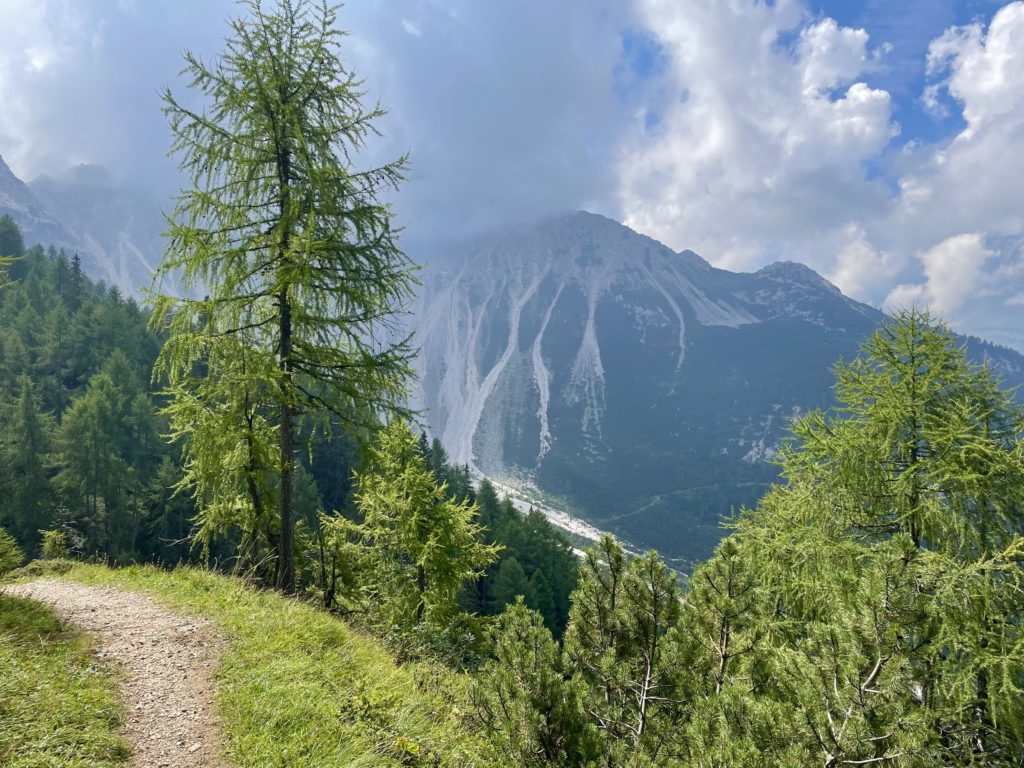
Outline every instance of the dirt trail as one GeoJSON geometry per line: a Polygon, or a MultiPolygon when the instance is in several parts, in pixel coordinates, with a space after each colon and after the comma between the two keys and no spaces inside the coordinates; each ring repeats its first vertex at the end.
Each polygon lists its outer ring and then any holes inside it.
{"type": "Polygon", "coordinates": [[[221,643],[208,621],[176,614],[157,606],[149,596],[112,588],[94,587],[61,580],[43,580],[5,587],[5,593],[48,603],[65,622],[96,637],[99,657],[112,660],[124,671],[121,691],[125,706],[123,732],[134,748],[131,765],[140,768],[216,768],[225,764],[219,757],[220,741],[214,718],[212,677],[221,643]]]}

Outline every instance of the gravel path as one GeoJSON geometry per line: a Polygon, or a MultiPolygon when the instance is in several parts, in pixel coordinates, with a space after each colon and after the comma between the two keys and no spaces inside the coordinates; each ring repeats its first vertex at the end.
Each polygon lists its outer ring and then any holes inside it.
{"type": "Polygon", "coordinates": [[[98,657],[114,661],[124,672],[121,695],[125,703],[124,734],[133,746],[132,766],[140,768],[215,768],[224,764],[219,758],[220,741],[215,725],[212,676],[221,643],[207,621],[175,614],[157,606],[152,598],[136,593],[57,580],[43,580],[5,587],[5,593],[48,603],[65,622],[96,637],[98,657]]]}

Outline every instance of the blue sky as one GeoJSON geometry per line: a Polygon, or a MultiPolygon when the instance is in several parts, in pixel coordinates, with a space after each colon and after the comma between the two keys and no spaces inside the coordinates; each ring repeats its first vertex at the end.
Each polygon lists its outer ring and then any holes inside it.
{"type": "MultiPolygon", "coordinates": [[[[414,170],[397,203],[415,256],[449,239],[562,210],[584,208],[609,215],[678,249],[691,248],[718,266],[749,271],[779,258],[804,261],[858,299],[880,306],[927,303],[964,330],[1024,349],[1024,1],[985,0],[523,0],[513,3],[472,0],[349,0],[340,21],[350,33],[344,55],[390,112],[366,162],[410,151],[414,170]]],[[[226,0],[0,0],[0,153],[25,179],[86,161],[170,193],[177,182],[157,93],[165,83],[177,91],[182,49],[212,56],[238,7],[226,0]]]]}

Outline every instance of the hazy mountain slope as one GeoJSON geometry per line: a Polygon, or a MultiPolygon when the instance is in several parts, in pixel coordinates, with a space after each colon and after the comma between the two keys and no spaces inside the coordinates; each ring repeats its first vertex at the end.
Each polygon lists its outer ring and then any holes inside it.
{"type": "Polygon", "coordinates": [[[76,252],[81,257],[84,271],[92,278],[120,288],[125,294],[137,297],[150,285],[154,269],[161,259],[163,219],[158,198],[144,190],[126,187],[115,181],[101,168],[94,166],[78,166],[55,176],[42,176],[27,184],[19,180],[0,157],[0,215],[9,214],[21,228],[27,245],[39,244],[65,250],[69,257],[76,252]]]}
{"type": "Polygon", "coordinates": [[[77,166],[55,177],[43,176],[32,181],[29,187],[35,195],[81,242],[81,248],[89,253],[95,266],[90,272],[91,276],[117,286],[132,296],[148,287],[162,254],[163,244],[160,234],[163,227],[163,220],[158,199],[143,190],[126,187],[117,183],[101,168],[94,166],[77,166]]]}
{"type": "MultiPolygon", "coordinates": [[[[884,318],[879,311],[849,299],[806,266],[776,263],[750,275],[717,270],[691,251],[678,253],[607,218],[578,212],[480,240],[435,261],[427,270],[416,321],[421,352],[419,397],[433,431],[441,437],[455,461],[473,463],[481,472],[501,479],[532,483],[546,493],[563,497],[592,522],[619,533],[636,545],[656,547],[668,556],[688,560],[706,555],[720,535],[719,518],[733,506],[753,503],[777,475],[769,460],[792,414],[831,402],[831,367],[839,357],[855,355],[859,342],[884,318]]],[[[978,351],[998,355],[1019,378],[1021,356],[989,346],[978,351]]]]}
{"type": "MultiPolygon", "coordinates": [[[[21,228],[26,245],[41,244],[64,249],[70,253],[85,250],[84,245],[36,196],[25,183],[16,177],[0,156],[0,215],[10,215],[21,228]]],[[[97,266],[93,263],[87,263],[86,268],[97,266]]]]}

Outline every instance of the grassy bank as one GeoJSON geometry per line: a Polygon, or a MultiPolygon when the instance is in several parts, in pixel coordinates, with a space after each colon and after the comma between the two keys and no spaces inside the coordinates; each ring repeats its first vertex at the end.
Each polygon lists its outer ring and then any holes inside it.
{"type": "Polygon", "coordinates": [[[10,768],[109,768],[126,765],[129,751],[117,734],[121,708],[116,689],[116,673],[96,663],[88,639],[64,627],[49,608],[31,601],[0,595],[0,765],[10,768]]]}
{"type": "Polygon", "coordinates": [[[62,578],[150,593],[173,610],[205,616],[219,625],[228,642],[217,677],[217,705],[231,762],[241,767],[303,766],[361,768],[365,766],[462,766],[469,768],[500,765],[471,731],[464,677],[425,665],[399,665],[377,642],[318,609],[271,593],[250,590],[233,579],[190,568],[168,572],[145,566],[112,570],[101,566],[77,565],[62,578]]]}

